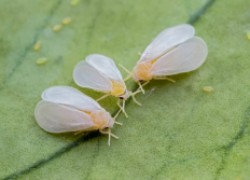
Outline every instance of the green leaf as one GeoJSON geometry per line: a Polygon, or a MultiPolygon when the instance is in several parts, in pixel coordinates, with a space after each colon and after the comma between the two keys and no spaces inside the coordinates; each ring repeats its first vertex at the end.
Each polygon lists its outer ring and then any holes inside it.
{"type": "MultiPolygon", "coordinates": [[[[1,123],[0,132],[2,143],[0,150],[0,178],[41,179],[249,179],[250,141],[249,125],[250,117],[248,66],[250,41],[247,37],[250,27],[249,21],[250,17],[248,0],[230,1],[225,0],[217,1],[182,0],[172,1],[157,0],[153,1],[137,0],[116,1],[108,0],[83,0],[78,2],[62,1],[58,0],[46,1],[39,0],[35,1],[25,0],[21,2],[2,0],[0,4],[1,25],[0,30],[0,119],[1,123]],[[203,38],[207,42],[209,49],[209,55],[205,64],[197,71],[172,77],[178,82],[174,83],[166,81],[152,81],[146,88],[146,94],[136,96],[143,105],[139,107],[131,101],[127,102],[126,110],[130,118],[126,119],[122,114],[118,119],[124,125],[114,127],[113,132],[121,138],[111,141],[111,147],[107,146],[107,137],[96,133],[82,136],[69,134],[55,135],[45,132],[36,124],[33,113],[36,104],[40,99],[40,94],[44,89],[53,85],[69,85],[77,88],[95,98],[103,94],[77,87],[72,80],[72,71],[76,63],[91,53],[100,53],[114,58],[117,64],[122,64],[131,70],[139,57],[138,53],[142,51],[159,32],[169,26],[189,22],[194,23],[197,35],[203,38]],[[73,21],[57,32],[52,31],[53,27],[61,22],[65,17],[71,17],[73,21]],[[214,91],[207,93],[201,89],[206,86],[212,86],[214,91]],[[33,51],[33,46],[37,41],[41,42],[41,48],[33,51]],[[38,64],[37,59],[46,58],[45,62],[38,64]]],[[[117,110],[115,98],[108,98],[100,103],[113,114],[117,110]]],[[[136,85],[131,81],[128,86],[132,88],[136,85]]]]}

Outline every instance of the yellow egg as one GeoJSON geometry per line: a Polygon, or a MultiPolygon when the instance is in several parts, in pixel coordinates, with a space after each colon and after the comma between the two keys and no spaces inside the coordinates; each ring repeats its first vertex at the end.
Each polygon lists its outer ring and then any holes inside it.
{"type": "Polygon", "coordinates": [[[214,91],[214,88],[211,86],[205,86],[202,88],[203,92],[208,93],[210,93],[214,91]]]}
{"type": "Polygon", "coordinates": [[[61,24],[57,24],[55,25],[54,25],[52,29],[53,29],[54,32],[59,32],[62,28],[63,26],[61,24]]]}
{"type": "Polygon", "coordinates": [[[41,43],[42,42],[38,41],[34,44],[33,49],[33,50],[38,51],[41,49],[41,43]]]}
{"type": "Polygon", "coordinates": [[[47,63],[48,59],[49,58],[44,57],[40,57],[42,58],[38,58],[36,61],[37,66],[38,65],[42,65],[47,63]]]}
{"type": "Polygon", "coordinates": [[[68,17],[67,17],[63,19],[62,22],[63,25],[67,25],[71,23],[72,22],[72,18],[68,17]]]}

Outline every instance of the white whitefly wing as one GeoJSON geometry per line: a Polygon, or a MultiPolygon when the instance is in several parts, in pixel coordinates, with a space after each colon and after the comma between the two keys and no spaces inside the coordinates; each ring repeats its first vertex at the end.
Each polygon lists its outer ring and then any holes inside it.
{"type": "Polygon", "coordinates": [[[82,61],[76,65],[73,72],[73,78],[76,84],[82,87],[93,89],[97,91],[105,92],[107,93],[111,91],[112,85],[110,80],[107,76],[103,76],[98,70],[87,62],[86,61],[82,61]]]}
{"type": "Polygon", "coordinates": [[[57,133],[72,132],[77,131],[86,130],[94,126],[94,124],[91,120],[89,116],[85,113],[76,109],[62,105],[46,101],[40,101],[37,105],[35,111],[35,116],[36,120],[40,127],[49,132],[53,133],[57,133]]]}
{"type": "Polygon", "coordinates": [[[122,80],[122,76],[120,72],[112,59],[103,55],[97,54],[93,54],[86,57],[86,62],[88,63],[95,68],[104,75],[113,80],[122,80]]]}
{"type": "Polygon", "coordinates": [[[72,107],[76,108],[76,109],[89,111],[94,110],[98,110],[102,109],[98,103],[93,99],[74,88],[67,86],[53,86],[43,91],[42,95],[42,99],[50,102],[57,103],[72,107]]]}
{"type": "Polygon", "coordinates": [[[199,37],[195,37],[181,44],[166,54],[161,57],[160,58],[160,59],[156,61],[152,68],[152,72],[153,76],[164,76],[177,74],[185,72],[188,72],[196,69],[203,64],[207,56],[208,52],[207,46],[205,42],[200,38],[199,37]]]}
{"type": "Polygon", "coordinates": [[[195,32],[195,28],[194,30],[193,26],[186,24],[183,24],[168,28],[162,31],[147,47],[142,54],[140,59],[138,62],[138,63],[144,61],[151,61],[161,56],[166,53],[173,48],[178,45],[194,37],[195,32]]]}

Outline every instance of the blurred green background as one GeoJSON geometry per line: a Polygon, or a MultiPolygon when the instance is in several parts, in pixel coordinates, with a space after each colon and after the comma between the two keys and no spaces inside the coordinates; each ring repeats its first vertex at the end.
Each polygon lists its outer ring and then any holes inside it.
{"type": "MultiPolygon", "coordinates": [[[[174,1],[166,0],[156,0],[152,1],[140,0],[53,0],[49,1],[35,0],[0,0],[0,6],[0,108],[0,135],[1,139],[0,154],[0,179],[130,179],[232,179],[237,180],[250,179],[250,133],[249,129],[250,117],[250,83],[249,79],[250,71],[250,39],[246,36],[250,29],[250,0],[178,0],[174,1]],[[209,50],[209,55],[204,65],[196,71],[171,77],[178,81],[174,83],[166,81],[153,81],[147,86],[145,95],[139,95],[138,100],[144,105],[140,107],[129,101],[126,106],[129,117],[119,116],[118,121],[123,122],[123,127],[114,127],[114,133],[119,136],[120,140],[112,140],[111,147],[107,147],[107,137],[96,133],[85,136],[68,134],[56,135],[46,133],[36,124],[33,113],[36,104],[39,100],[41,92],[46,88],[53,85],[68,85],[76,87],[87,94],[95,98],[102,95],[89,90],[78,88],[72,80],[72,72],[74,65],[90,53],[100,53],[111,57],[118,63],[132,69],[143,50],[158,33],[167,27],[187,22],[192,23],[196,29],[196,34],[206,40],[209,50]],[[54,31],[57,25],[66,17],[70,17],[72,22],[54,31]],[[206,86],[213,86],[214,92],[206,93],[201,89],[206,86]],[[47,59],[43,65],[36,62],[43,57],[47,59]],[[34,45],[40,41],[41,47],[34,50],[34,45]]],[[[110,97],[100,103],[113,114],[117,110],[115,98],[110,97]]],[[[128,85],[131,89],[135,84],[131,80],[128,85]]]]}

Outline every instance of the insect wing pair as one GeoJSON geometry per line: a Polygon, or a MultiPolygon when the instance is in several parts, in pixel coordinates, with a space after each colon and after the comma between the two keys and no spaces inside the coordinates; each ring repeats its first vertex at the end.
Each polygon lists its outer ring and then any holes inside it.
{"type": "Polygon", "coordinates": [[[133,78],[136,82],[145,81],[149,81],[152,79],[161,79],[167,76],[178,74],[195,70],[203,64],[207,56],[208,52],[207,46],[205,42],[200,38],[195,36],[195,29],[190,25],[186,24],[182,24],[174,27],[168,28],[161,32],[146,48],[142,54],[133,71],[133,78]]]}
{"type": "Polygon", "coordinates": [[[97,54],[94,54],[87,56],[85,61],[82,61],[76,65],[75,69],[74,67],[73,78],[74,80],[77,85],[88,88],[98,91],[106,93],[106,94],[121,98],[127,99],[129,95],[128,90],[127,92],[126,86],[122,78],[122,76],[120,72],[111,58],[101,55],[97,54]]]}
{"type": "Polygon", "coordinates": [[[120,111],[124,111],[123,112],[127,118],[128,117],[125,111],[125,102],[128,98],[128,97],[132,96],[135,102],[140,105],[135,99],[134,96],[137,92],[133,93],[127,90],[125,83],[120,72],[112,59],[108,57],[102,55],[96,54],[91,55],[87,56],[85,61],[82,61],[75,66],[73,73],[73,78],[76,84],[82,87],[93,89],[93,90],[105,93],[106,94],[96,101],[98,101],[108,96],[114,96],[119,98],[117,103],[120,109],[116,116],[118,115],[120,111]],[[121,106],[120,100],[122,100],[122,104],[121,106]]]}
{"type": "MultiPolygon", "coordinates": [[[[49,132],[54,133],[76,132],[79,131],[88,131],[99,130],[101,133],[108,134],[115,137],[110,131],[110,128],[112,128],[115,121],[108,112],[99,105],[96,101],[77,90],[71,87],[65,86],[55,86],[47,89],[42,93],[42,99],[37,105],[35,111],[35,116],[36,120],[40,127],[49,132]]],[[[110,137],[109,139],[109,145],[110,143],[110,137]]]]}

